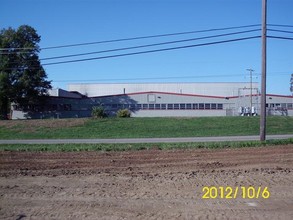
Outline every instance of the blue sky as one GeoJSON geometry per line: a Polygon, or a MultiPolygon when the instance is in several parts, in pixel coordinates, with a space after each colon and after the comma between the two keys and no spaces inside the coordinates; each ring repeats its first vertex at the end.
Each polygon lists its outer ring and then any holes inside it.
{"type": "MultiPolygon", "coordinates": [[[[0,0],[1,5],[0,22],[0,28],[17,27],[23,24],[27,24],[35,28],[41,37],[40,48],[46,47],[135,37],[173,33],[257,24],[261,24],[261,0],[0,0]]],[[[53,86],[66,89],[68,83],[76,83],[81,82],[88,83],[129,82],[133,83],[142,82],[246,82],[250,81],[247,69],[251,68],[255,70],[253,80],[260,82],[261,64],[261,38],[242,41],[177,50],[81,62],[44,66],[53,86]]],[[[289,84],[290,78],[293,71],[293,40],[268,39],[267,93],[290,95],[289,84]]],[[[256,27],[238,29],[147,39],[55,49],[41,51],[40,58],[45,58],[65,55],[91,52],[178,40],[228,33],[239,31],[255,29],[256,27]]],[[[293,25],[293,0],[268,0],[268,24],[278,24],[293,25]]],[[[218,41],[260,35],[260,31],[238,35],[215,38],[133,50],[121,51],[55,60],[42,60],[43,64],[51,62],[104,56],[134,52],[218,41]]],[[[272,35],[293,37],[293,33],[268,32],[272,35]]],[[[293,31],[293,28],[277,27],[269,27],[275,29],[293,31]]]]}

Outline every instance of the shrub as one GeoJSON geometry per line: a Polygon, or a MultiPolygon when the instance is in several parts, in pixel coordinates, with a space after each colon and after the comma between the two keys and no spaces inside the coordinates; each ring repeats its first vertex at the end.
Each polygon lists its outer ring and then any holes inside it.
{"type": "Polygon", "coordinates": [[[127,109],[120,109],[119,111],[118,109],[117,115],[116,113],[117,117],[123,118],[130,117],[131,116],[131,112],[127,109]]]}
{"type": "Polygon", "coordinates": [[[92,108],[92,117],[95,118],[103,118],[107,117],[107,115],[104,108],[99,106],[99,107],[96,106],[92,108]]]}

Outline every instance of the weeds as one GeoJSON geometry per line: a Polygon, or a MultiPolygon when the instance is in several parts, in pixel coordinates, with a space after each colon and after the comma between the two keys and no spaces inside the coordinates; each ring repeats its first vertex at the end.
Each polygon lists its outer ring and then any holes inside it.
{"type": "Polygon", "coordinates": [[[66,152],[93,151],[103,151],[107,152],[114,151],[144,150],[153,149],[163,150],[176,149],[211,149],[234,148],[261,147],[268,146],[286,145],[293,144],[293,138],[288,139],[280,140],[268,140],[264,142],[254,141],[232,142],[216,142],[194,143],[164,143],[132,144],[18,144],[8,145],[6,144],[0,145],[0,151],[40,151],[57,152],[66,152]]]}

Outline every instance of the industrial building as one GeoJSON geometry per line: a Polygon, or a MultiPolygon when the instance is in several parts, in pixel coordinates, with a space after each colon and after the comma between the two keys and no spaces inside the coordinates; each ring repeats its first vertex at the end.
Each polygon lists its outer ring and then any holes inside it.
{"type": "MultiPolygon", "coordinates": [[[[100,84],[70,84],[67,91],[60,89],[54,89],[50,91],[50,95],[45,106],[30,106],[26,109],[19,109],[16,104],[12,106],[12,119],[35,118],[61,118],[84,117],[90,117],[93,106],[101,106],[105,109],[109,116],[114,116],[119,109],[130,109],[132,117],[188,117],[211,116],[232,116],[257,115],[260,108],[260,100],[259,87],[258,83],[237,82],[235,83],[122,83],[100,84]]],[[[267,113],[270,115],[284,115],[293,116],[293,96],[267,94],[267,113]]]]}

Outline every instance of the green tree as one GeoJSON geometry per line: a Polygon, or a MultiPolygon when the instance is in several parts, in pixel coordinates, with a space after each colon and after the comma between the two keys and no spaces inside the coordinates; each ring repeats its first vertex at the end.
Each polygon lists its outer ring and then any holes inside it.
{"type": "Polygon", "coordinates": [[[40,51],[38,44],[41,38],[37,33],[35,29],[27,25],[23,25],[16,29],[9,28],[0,30],[0,111],[3,119],[7,114],[11,102],[17,103],[18,106],[23,107],[38,104],[42,101],[47,94],[48,89],[51,89],[51,82],[47,80],[47,75],[40,62],[38,54],[40,51]]]}

